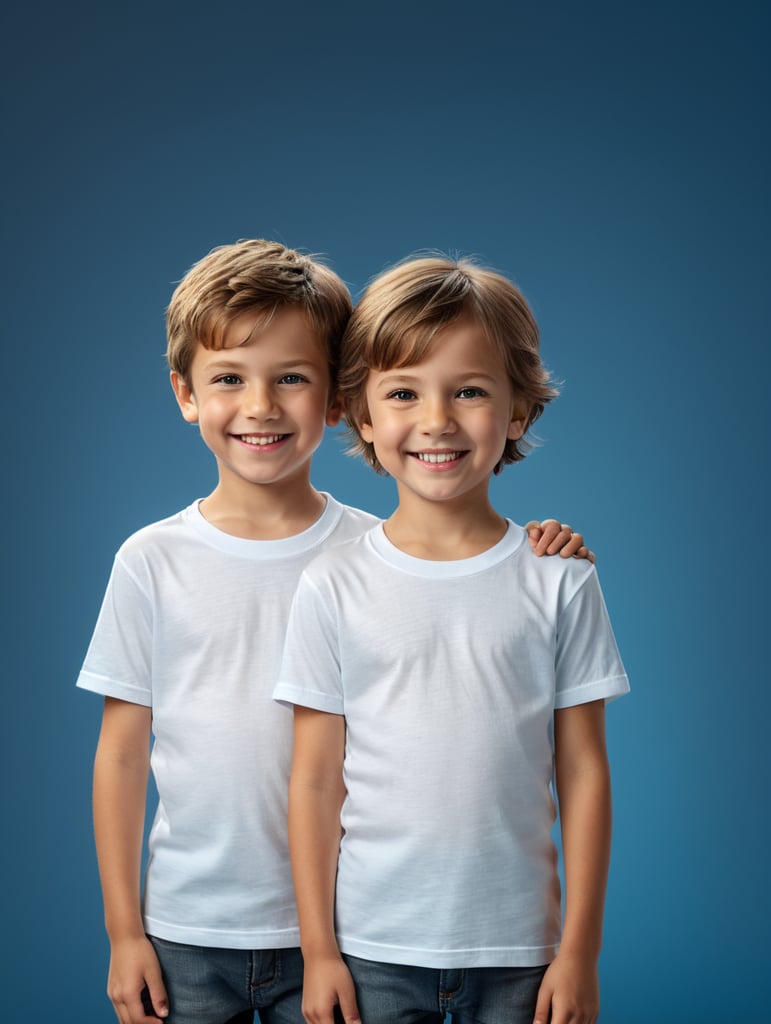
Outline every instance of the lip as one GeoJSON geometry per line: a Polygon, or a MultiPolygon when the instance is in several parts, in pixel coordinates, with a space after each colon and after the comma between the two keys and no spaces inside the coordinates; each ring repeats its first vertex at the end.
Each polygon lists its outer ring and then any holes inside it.
{"type": "Polygon", "coordinates": [[[243,449],[260,454],[272,452],[282,447],[291,436],[291,434],[275,432],[267,433],[259,433],[250,432],[242,434],[231,434],[231,436],[243,449]],[[244,440],[248,438],[253,440],[244,440]]]}
{"type": "Polygon", "coordinates": [[[426,472],[439,473],[451,471],[459,465],[469,453],[468,450],[463,450],[444,448],[436,449],[422,449],[418,451],[411,451],[407,454],[423,468],[426,472]]]}

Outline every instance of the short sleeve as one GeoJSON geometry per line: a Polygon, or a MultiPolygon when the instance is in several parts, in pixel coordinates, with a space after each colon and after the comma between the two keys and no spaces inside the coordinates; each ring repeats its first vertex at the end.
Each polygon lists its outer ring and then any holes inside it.
{"type": "Polygon", "coordinates": [[[140,705],[152,706],[152,685],[151,680],[153,629],[152,604],[136,578],[117,556],[115,560],[93,635],[77,683],[80,688],[140,705]]]}
{"type": "Polygon", "coordinates": [[[555,708],[563,708],[602,699],[611,699],[629,692],[629,683],[618,650],[596,571],[592,570],[559,614],[556,641],[556,679],[555,708]]]}
{"type": "Polygon", "coordinates": [[[292,604],[278,681],[273,693],[274,699],[286,704],[304,706],[335,714],[344,714],[344,705],[336,611],[332,595],[323,595],[306,572],[301,578],[292,604]]]}

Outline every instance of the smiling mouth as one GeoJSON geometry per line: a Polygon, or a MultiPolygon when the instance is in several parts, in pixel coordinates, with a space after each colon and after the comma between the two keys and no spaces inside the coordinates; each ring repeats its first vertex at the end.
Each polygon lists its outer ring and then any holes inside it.
{"type": "Polygon", "coordinates": [[[289,434],[257,435],[245,434],[240,435],[236,435],[241,442],[257,447],[262,446],[266,446],[280,442],[290,436],[289,434]]]}
{"type": "Polygon", "coordinates": [[[468,453],[464,451],[446,451],[442,452],[415,452],[409,453],[420,461],[434,464],[447,463],[457,461],[468,453]]]}

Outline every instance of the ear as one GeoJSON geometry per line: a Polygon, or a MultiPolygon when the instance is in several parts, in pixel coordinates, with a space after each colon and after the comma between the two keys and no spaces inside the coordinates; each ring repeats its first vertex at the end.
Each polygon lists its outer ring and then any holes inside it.
{"type": "Polygon", "coordinates": [[[198,412],[194,396],[190,387],[177,371],[172,371],[170,375],[171,385],[183,417],[187,423],[198,423],[198,412]]]}
{"type": "Polygon", "coordinates": [[[507,435],[507,440],[519,440],[524,434],[527,429],[530,414],[530,410],[515,406],[512,412],[512,417],[508,426],[507,435]]]}
{"type": "Polygon", "coordinates": [[[342,397],[339,393],[332,396],[328,405],[325,422],[327,426],[334,427],[338,425],[344,413],[344,402],[342,397]]]}
{"type": "Polygon", "coordinates": [[[374,432],[371,423],[363,421],[357,426],[357,431],[362,440],[366,443],[374,443],[374,432]]]}

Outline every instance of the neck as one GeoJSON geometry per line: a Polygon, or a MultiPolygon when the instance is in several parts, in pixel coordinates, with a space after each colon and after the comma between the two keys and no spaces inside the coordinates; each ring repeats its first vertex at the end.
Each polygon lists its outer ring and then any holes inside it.
{"type": "Polygon", "coordinates": [[[491,548],[503,538],[507,528],[506,520],[494,510],[485,489],[484,495],[473,494],[449,501],[427,501],[411,493],[401,493],[398,507],[385,524],[386,535],[396,547],[408,554],[429,560],[450,561],[473,557],[491,548]]]}
{"type": "Polygon", "coordinates": [[[323,512],[326,500],[306,479],[264,485],[229,481],[221,478],[215,490],[199,504],[200,511],[206,520],[224,532],[244,539],[263,540],[283,539],[300,533],[312,526],[323,512]]]}

